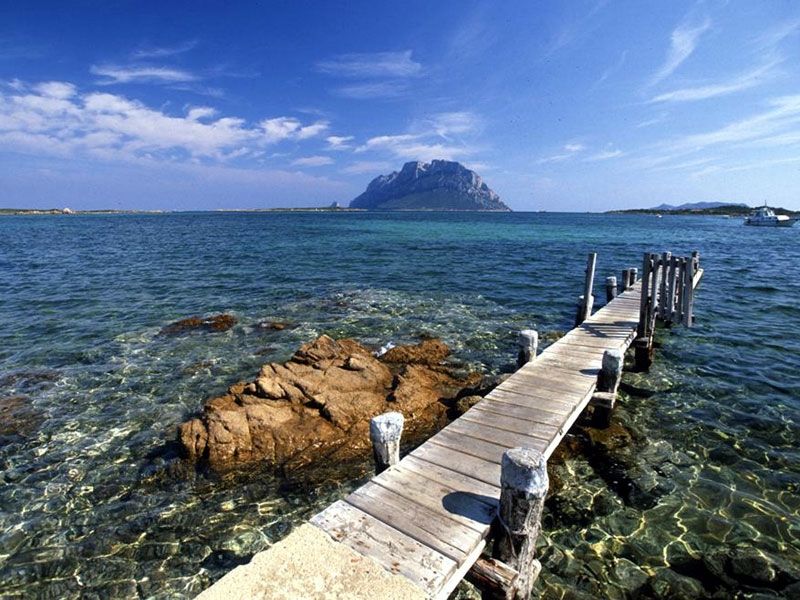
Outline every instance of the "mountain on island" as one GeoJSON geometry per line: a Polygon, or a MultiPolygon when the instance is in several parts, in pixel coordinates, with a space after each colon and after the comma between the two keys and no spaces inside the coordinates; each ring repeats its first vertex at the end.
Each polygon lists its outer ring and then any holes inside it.
{"type": "Polygon", "coordinates": [[[511,209],[501,201],[499,196],[485,184],[478,174],[457,162],[442,160],[434,160],[429,163],[415,161],[406,163],[399,172],[379,176],[371,181],[365,192],[351,201],[350,208],[391,210],[454,210],[477,211],[510,211],[511,209]]]}
{"type": "Polygon", "coordinates": [[[666,212],[673,211],[689,211],[715,209],[722,207],[745,207],[748,205],[722,202],[696,202],[694,203],[686,203],[679,205],[662,204],[654,207],[650,210],[662,211],[666,212]]]}

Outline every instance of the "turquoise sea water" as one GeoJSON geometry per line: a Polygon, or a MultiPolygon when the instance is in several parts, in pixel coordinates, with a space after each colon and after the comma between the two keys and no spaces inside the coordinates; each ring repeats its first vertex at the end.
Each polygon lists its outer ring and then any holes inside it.
{"type": "Polygon", "coordinates": [[[582,286],[586,252],[599,252],[596,284],[601,292],[604,277],[640,263],[643,251],[700,252],[706,273],[696,303],[697,327],[663,334],[655,365],[649,374],[625,373],[626,383],[652,393],[624,395],[617,416],[636,440],[610,462],[578,456],[559,467],[570,481],[549,503],[538,592],[553,597],[671,597],[793,596],[800,571],[800,281],[800,230],[744,228],[739,219],[558,214],[338,213],[199,213],[195,214],[0,218],[0,398],[14,398],[18,420],[0,439],[0,597],[191,597],[231,568],[282,537],[292,526],[357,484],[371,464],[307,481],[289,481],[258,471],[233,478],[159,478],[163,444],[174,436],[175,426],[234,381],[251,378],[262,363],[287,359],[298,345],[322,333],[355,337],[374,346],[417,340],[421,333],[434,333],[450,344],[459,360],[492,374],[510,368],[517,329],[535,326],[541,333],[569,330],[582,286]],[[235,314],[239,323],[228,332],[157,336],[163,325],[187,316],[224,312],[235,314]],[[288,321],[293,327],[273,332],[256,326],[263,320],[288,321]]]}

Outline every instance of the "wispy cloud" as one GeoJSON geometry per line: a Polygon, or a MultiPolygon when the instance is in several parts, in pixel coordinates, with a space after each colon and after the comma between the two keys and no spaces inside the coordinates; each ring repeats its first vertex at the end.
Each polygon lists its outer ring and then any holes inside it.
{"type": "Polygon", "coordinates": [[[476,147],[460,139],[476,131],[480,126],[481,121],[478,115],[469,111],[457,111],[431,114],[416,120],[408,133],[374,136],[355,149],[356,154],[370,151],[388,153],[398,158],[410,160],[455,159],[472,155],[477,151],[476,147]]]}
{"type": "Polygon", "coordinates": [[[197,40],[192,40],[170,46],[143,46],[131,52],[131,58],[135,60],[161,58],[183,54],[195,48],[198,44],[197,40]]]}
{"type": "Polygon", "coordinates": [[[762,85],[772,79],[776,73],[776,69],[784,60],[776,59],[759,67],[737,75],[729,80],[712,84],[679,89],[657,95],[650,101],[654,103],[667,102],[685,102],[702,100],[727,95],[762,85]]]}
{"type": "Polygon", "coordinates": [[[384,172],[392,169],[391,163],[384,161],[357,161],[342,169],[342,173],[353,174],[376,173],[384,172]]]}
{"type": "Polygon", "coordinates": [[[577,142],[567,142],[558,153],[544,157],[538,160],[537,159],[537,164],[543,164],[563,162],[572,158],[578,153],[583,151],[587,148],[583,143],[577,142]]]}
{"type": "Polygon", "coordinates": [[[316,66],[319,71],[327,74],[351,78],[400,78],[418,75],[422,69],[422,65],[412,59],[412,50],[406,50],[399,52],[356,53],[338,55],[330,59],[318,62],[316,66]]]}
{"type": "Polygon", "coordinates": [[[368,82],[347,85],[338,87],[333,89],[332,93],[338,96],[355,99],[397,98],[406,94],[408,90],[408,84],[403,81],[372,81],[368,82]]]}
{"type": "Polygon", "coordinates": [[[352,148],[351,142],[355,138],[352,136],[337,136],[328,136],[326,140],[329,150],[346,150],[352,148]]]}
{"type": "Polygon", "coordinates": [[[672,31],[670,42],[670,47],[663,65],[653,76],[650,81],[650,85],[654,85],[668,77],[685,61],[692,55],[696,48],[700,38],[711,26],[710,18],[706,17],[700,21],[688,17],[672,31]]]}
{"type": "Polygon", "coordinates": [[[591,87],[592,91],[600,86],[613,74],[622,68],[626,61],[628,53],[626,49],[625,51],[621,52],[619,58],[609,67],[604,71],[598,79],[591,87]]]}
{"type": "Polygon", "coordinates": [[[318,155],[314,156],[304,157],[293,160],[291,164],[292,166],[311,167],[315,167],[329,165],[334,163],[333,159],[327,156],[321,156],[318,155]]]}
{"type": "Polygon", "coordinates": [[[585,37],[594,27],[593,20],[596,14],[600,12],[608,3],[608,0],[596,0],[589,9],[589,10],[563,23],[551,41],[545,53],[545,56],[550,56],[557,52],[574,44],[585,37]]]}
{"type": "Polygon", "coordinates": [[[607,149],[594,154],[589,156],[584,159],[585,162],[594,162],[608,160],[620,157],[626,154],[622,151],[617,149],[607,149]]]}
{"type": "Polygon", "coordinates": [[[200,79],[197,75],[185,70],[169,67],[143,65],[139,66],[124,66],[107,64],[105,65],[91,65],[90,72],[103,78],[95,82],[100,85],[108,85],[126,83],[184,83],[196,81],[200,79]]]}

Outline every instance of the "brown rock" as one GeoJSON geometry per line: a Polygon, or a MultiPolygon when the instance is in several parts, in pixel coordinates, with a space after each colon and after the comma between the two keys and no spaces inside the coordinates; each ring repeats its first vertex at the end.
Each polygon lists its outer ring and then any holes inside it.
{"type": "Polygon", "coordinates": [[[159,335],[179,335],[194,330],[202,330],[216,332],[226,331],[234,326],[236,322],[236,318],[231,315],[225,314],[220,314],[209,317],[204,317],[195,316],[180,320],[164,327],[159,333],[159,335]]]}
{"type": "Polygon", "coordinates": [[[351,339],[334,340],[326,335],[303,345],[289,362],[264,364],[254,382],[242,382],[231,386],[225,395],[207,400],[201,415],[182,424],[178,432],[178,441],[189,459],[219,471],[256,461],[275,466],[281,465],[298,466],[310,463],[332,452],[349,457],[367,453],[370,446],[368,432],[369,418],[390,410],[400,410],[406,417],[407,430],[411,433],[433,428],[440,424],[446,413],[445,402],[453,400],[464,388],[481,380],[479,375],[460,377],[442,367],[428,366],[440,362],[450,351],[440,340],[427,340],[416,346],[402,346],[388,365],[376,358],[368,349],[351,339]],[[408,364],[396,364],[401,358],[408,359],[408,364]]]}
{"type": "Polygon", "coordinates": [[[399,345],[392,348],[381,356],[381,360],[386,363],[403,364],[419,364],[431,366],[439,365],[450,353],[450,348],[439,339],[427,339],[416,345],[399,345]]]}
{"type": "Polygon", "coordinates": [[[2,398],[0,398],[0,436],[26,436],[38,429],[43,419],[43,415],[32,406],[28,397],[19,395],[2,398]]]}

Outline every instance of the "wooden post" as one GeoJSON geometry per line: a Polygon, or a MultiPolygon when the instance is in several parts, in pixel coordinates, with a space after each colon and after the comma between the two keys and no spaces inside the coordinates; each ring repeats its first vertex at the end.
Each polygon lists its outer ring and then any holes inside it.
{"type": "Polygon", "coordinates": [[[611,302],[617,295],[617,280],[615,276],[608,276],[605,281],[606,296],[607,302],[611,302]]]}
{"type": "Polygon", "coordinates": [[[630,269],[623,269],[621,276],[621,280],[620,280],[622,291],[626,291],[629,287],[630,269]]]}
{"type": "Polygon", "coordinates": [[[535,358],[537,353],[538,345],[538,332],[535,330],[521,330],[518,335],[518,346],[517,367],[520,368],[535,358]]]}
{"type": "Polygon", "coordinates": [[[584,297],[584,315],[582,321],[591,316],[591,312],[593,305],[593,282],[594,278],[597,255],[596,253],[589,253],[587,261],[587,265],[585,274],[584,297]]]}
{"type": "Polygon", "coordinates": [[[696,267],[696,263],[694,255],[687,260],[686,272],[685,277],[686,281],[685,306],[683,322],[686,327],[692,327],[693,323],[693,308],[694,286],[694,282],[696,267]]]}
{"type": "Polygon", "coordinates": [[[592,397],[593,415],[594,424],[598,427],[604,428],[609,426],[612,412],[615,406],[618,388],[621,380],[623,365],[623,353],[618,350],[606,350],[603,355],[602,366],[597,378],[596,390],[592,397]]]}
{"type": "Polygon", "coordinates": [[[665,320],[670,323],[674,323],[675,301],[675,296],[676,292],[675,287],[676,267],[677,261],[677,257],[671,257],[669,267],[667,278],[668,283],[667,288],[667,302],[665,310],[665,320]]]}
{"type": "Polygon", "coordinates": [[[500,503],[498,508],[499,534],[496,547],[497,557],[517,571],[517,576],[507,594],[507,598],[518,600],[528,600],[533,585],[542,567],[535,558],[535,548],[541,525],[540,519],[549,485],[546,460],[539,451],[526,448],[514,448],[504,452],[501,463],[501,482],[500,503]]]}
{"type": "Polygon", "coordinates": [[[602,359],[602,367],[598,374],[598,379],[596,389],[601,392],[610,392],[616,394],[621,380],[623,365],[623,353],[619,350],[605,350],[602,359]]]}
{"type": "Polygon", "coordinates": [[[400,461],[400,443],[404,422],[404,416],[398,412],[387,412],[372,418],[370,422],[370,435],[376,467],[376,473],[380,473],[400,461]]]}
{"type": "MultiPolygon", "coordinates": [[[[575,327],[577,327],[581,325],[585,319],[586,311],[587,313],[585,296],[581,294],[578,298],[576,306],[575,327]]],[[[591,311],[591,306],[593,303],[593,296],[588,299],[590,304],[589,309],[589,314],[591,311]]]]}
{"type": "Polygon", "coordinates": [[[686,261],[684,258],[677,258],[676,275],[676,304],[675,321],[678,323],[683,323],[685,289],[686,289],[685,283],[686,261]]]}
{"type": "Polygon", "coordinates": [[[634,286],[638,279],[638,268],[634,267],[630,269],[630,288],[634,286]]]}
{"type": "Polygon", "coordinates": [[[651,295],[651,285],[653,261],[653,255],[645,252],[643,261],[642,280],[639,321],[637,329],[637,337],[634,341],[635,357],[636,368],[641,371],[647,371],[651,364],[650,323],[651,295]]]}
{"type": "Polygon", "coordinates": [[[658,316],[662,321],[666,321],[667,317],[667,312],[669,308],[669,301],[667,296],[668,288],[668,281],[669,265],[671,261],[671,252],[667,251],[662,254],[661,261],[661,273],[659,289],[659,298],[658,302],[659,306],[658,316]]]}

